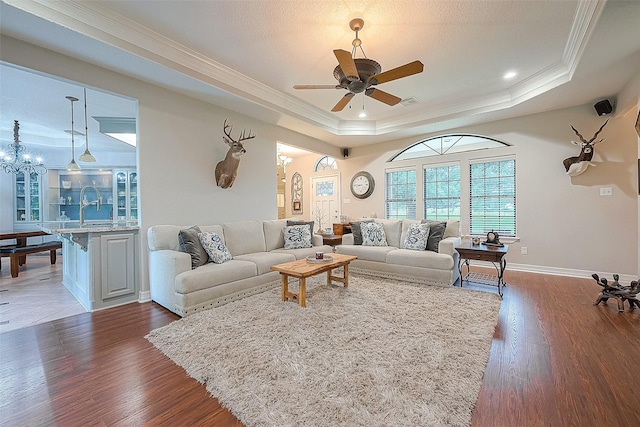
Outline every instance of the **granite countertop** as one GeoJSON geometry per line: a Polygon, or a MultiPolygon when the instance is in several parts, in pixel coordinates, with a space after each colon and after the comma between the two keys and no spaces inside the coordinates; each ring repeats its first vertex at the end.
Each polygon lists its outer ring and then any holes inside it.
{"type": "Polygon", "coordinates": [[[95,233],[116,232],[136,230],[139,230],[139,225],[135,222],[116,221],[114,222],[87,222],[81,227],[78,221],[54,221],[52,222],[45,222],[39,227],[44,231],[51,234],[82,234],[95,233]]]}

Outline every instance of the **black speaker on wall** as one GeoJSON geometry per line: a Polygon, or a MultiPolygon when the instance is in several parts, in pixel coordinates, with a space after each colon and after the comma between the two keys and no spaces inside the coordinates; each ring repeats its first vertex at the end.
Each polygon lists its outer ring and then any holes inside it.
{"type": "Polygon", "coordinates": [[[594,107],[596,111],[599,116],[603,116],[609,114],[613,111],[613,109],[612,105],[608,99],[605,99],[594,104],[594,107]]]}
{"type": "Polygon", "coordinates": [[[342,150],[342,154],[344,158],[347,158],[349,155],[349,148],[343,148],[342,150]]]}

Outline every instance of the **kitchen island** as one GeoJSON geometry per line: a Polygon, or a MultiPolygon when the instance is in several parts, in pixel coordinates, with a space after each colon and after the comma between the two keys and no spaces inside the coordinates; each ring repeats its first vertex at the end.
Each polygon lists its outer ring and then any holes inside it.
{"type": "Polygon", "coordinates": [[[139,288],[138,280],[139,274],[138,268],[139,260],[138,245],[139,225],[127,223],[103,223],[81,224],[68,222],[45,222],[41,227],[43,231],[60,236],[63,243],[62,253],[63,265],[63,284],[89,312],[137,301],[139,288]]]}

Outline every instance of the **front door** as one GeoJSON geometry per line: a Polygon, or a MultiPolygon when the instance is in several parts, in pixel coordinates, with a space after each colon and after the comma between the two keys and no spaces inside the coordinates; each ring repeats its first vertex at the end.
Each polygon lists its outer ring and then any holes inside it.
{"type": "Polygon", "coordinates": [[[311,178],[311,210],[310,219],[316,221],[314,225],[316,230],[320,229],[331,231],[334,223],[339,223],[340,213],[340,178],[339,174],[326,175],[316,176],[311,178]]]}

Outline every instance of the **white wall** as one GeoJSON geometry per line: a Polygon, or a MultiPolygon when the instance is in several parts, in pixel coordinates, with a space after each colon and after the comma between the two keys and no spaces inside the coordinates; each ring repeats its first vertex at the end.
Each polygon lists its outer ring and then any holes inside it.
{"type": "MultiPolygon", "coordinates": [[[[142,246],[142,291],[148,291],[146,231],[149,226],[162,223],[193,224],[218,223],[231,220],[276,218],[275,144],[279,141],[333,154],[336,150],[323,142],[100,68],[3,36],[1,60],[139,99],[139,134],[138,157],[142,246]],[[223,190],[215,186],[214,165],[225,156],[226,147],[222,142],[222,122],[228,117],[236,132],[245,127],[252,128],[257,137],[247,143],[247,154],[242,158],[237,179],[232,189],[223,190]]],[[[604,120],[594,114],[592,104],[572,108],[452,130],[489,136],[515,144],[510,148],[443,157],[442,161],[458,159],[464,162],[478,156],[514,153],[517,157],[517,186],[518,232],[521,242],[513,245],[508,257],[509,263],[560,271],[597,272],[635,275],[639,273],[638,215],[639,205],[637,183],[638,138],[633,128],[635,116],[614,117],[602,133],[608,140],[597,146],[594,160],[597,165],[578,177],[571,178],[565,175],[561,160],[578,153],[570,141],[576,138],[568,123],[572,123],[585,135],[591,136],[604,120]],[[599,197],[599,187],[613,187],[613,196],[599,197]],[[519,255],[523,245],[528,247],[529,255],[519,255]]],[[[352,217],[369,216],[373,211],[381,218],[384,214],[384,169],[389,165],[385,162],[399,150],[420,139],[435,135],[419,137],[352,149],[349,159],[337,158],[342,179],[342,199],[349,198],[351,203],[342,205],[342,214],[352,217]],[[376,190],[369,199],[360,200],[351,196],[349,188],[351,178],[358,170],[368,170],[376,178],[376,190]]],[[[305,167],[305,218],[309,215],[309,174],[316,157],[310,156],[305,167]]],[[[288,177],[296,171],[295,162],[287,167],[288,177]]],[[[5,204],[5,190],[0,186],[1,201],[5,204]]]]}
{"type": "MultiPolygon", "coordinates": [[[[276,141],[295,141],[301,146],[333,148],[322,142],[188,97],[18,40],[2,36],[0,60],[133,98],[138,99],[138,138],[139,206],[141,226],[141,258],[142,291],[148,291],[147,254],[146,229],[155,224],[211,224],[244,219],[273,219],[277,217],[276,200],[276,141]],[[237,136],[243,128],[251,128],[257,137],[246,142],[247,153],[241,159],[237,178],[232,188],[222,189],[216,186],[214,171],[216,163],[224,158],[228,147],[223,141],[223,123],[226,118],[234,125],[233,136],[237,136]]],[[[5,204],[4,191],[1,200],[5,204]]]]}
{"type": "MultiPolygon", "coordinates": [[[[562,162],[563,158],[578,155],[578,148],[569,142],[577,138],[569,124],[573,124],[586,138],[590,138],[606,119],[596,116],[591,104],[459,129],[452,129],[451,133],[462,132],[489,136],[510,143],[513,147],[471,152],[426,160],[411,160],[390,164],[386,161],[398,151],[413,143],[431,136],[393,141],[369,147],[354,148],[349,159],[338,159],[342,180],[342,198],[350,198],[350,203],[342,205],[342,214],[354,218],[369,216],[374,212],[380,217],[384,217],[384,168],[400,166],[413,166],[418,168],[418,182],[420,188],[422,163],[461,161],[463,174],[470,159],[507,155],[516,155],[517,185],[517,234],[521,241],[511,245],[508,257],[509,265],[534,271],[548,271],[564,274],[585,275],[590,272],[613,273],[636,276],[639,270],[637,161],[638,155],[638,138],[634,131],[635,113],[631,112],[621,117],[613,117],[601,134],[607,140],[597,146],[593,165],[584,174],[572,178],[566,175],[562,162]],[[361,170],[368,170],[377,182],[374,194],[366,200],[358,200],[350,194],[349,185],[352,175],[361,170]],[[605,197],[599,195],[600,187],[611,187],[614,195],[605,197]],[[528,255],[520,255],[522,245],[528,247],[528,255]]],[[[288,173],[298,171],[304,176],[306,187],[314,162],[320,156],[308,156],[289,165],[288,173]]],[[[469,232],[468,207],[463,206],[462,234],[469,232]]],[[[305,217],[308,217],[308,197],[305,197],[305,217]]],[[[423,213],[418,203],[418,217],[423,213]]],[[[468,186],[461,191],[468,191],[468,186]]]]}

